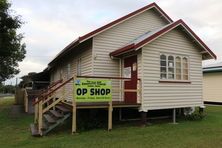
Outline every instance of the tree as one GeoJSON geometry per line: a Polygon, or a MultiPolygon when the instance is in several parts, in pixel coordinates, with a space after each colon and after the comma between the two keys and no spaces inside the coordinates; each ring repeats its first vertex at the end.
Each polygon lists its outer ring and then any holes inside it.
{"type": "Polygon", "coordinates": [[[21,26],[23,23],[20,18],[20,16],[15,16],[12,14],[12,10],[10,10],[11,4],[6,0],[0,0],[0,83],[1,83],[7,79],[12,78],[14,75],[19,73],[18,62],[21,62],[25,57],[26,52],[24,43],[22,43],[23,36],[21,33],[17,33],[17,31],[21,26]]]}

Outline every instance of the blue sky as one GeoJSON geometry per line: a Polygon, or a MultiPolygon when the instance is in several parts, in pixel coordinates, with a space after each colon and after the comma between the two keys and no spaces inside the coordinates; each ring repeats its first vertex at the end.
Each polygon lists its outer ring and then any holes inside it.
{"type": "MultiPolygon", "coordinates": [[[[25,23],[19,31],[23,33],[25,37],[23,41],[27,44],[27,56],[23,62],[19,63],[19,67],[22,71],[15,77],[20,77],[30,72],[39,72],[46,68],[49,61],[68,44],[79,36],[80,36],[126,14],[142,7],[150,3],[155,2],[175,21],[182,18],[218,56],[218,61],[222,61],[222,46],[221,42],[222,38],[222,20],[219,15],[222,14],[222,1],[216,0],[188,0],[184,1],[172,0],[156,0],[152,1],[148,0],[138,0],[134,1],[124,0],[52,0],[11,0],[12,8],[17,14],[21,15],[23,20],[25,23]]],[[[6,82],[10,84],[15,82],[15,78],[11,79],[6,82]]],[[[216,61],[206,61],[207,64],[211,63],[216,61]]]]}

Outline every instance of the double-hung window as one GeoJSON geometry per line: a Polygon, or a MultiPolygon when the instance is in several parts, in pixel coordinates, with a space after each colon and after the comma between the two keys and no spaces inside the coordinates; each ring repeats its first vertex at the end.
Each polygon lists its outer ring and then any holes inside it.
{"type": "Polygon", "coordinates": [[[189,60],[187,56],[176,55],[170,54],[160,54],[160,79],[163,80],[189,80],[189,60]]]}

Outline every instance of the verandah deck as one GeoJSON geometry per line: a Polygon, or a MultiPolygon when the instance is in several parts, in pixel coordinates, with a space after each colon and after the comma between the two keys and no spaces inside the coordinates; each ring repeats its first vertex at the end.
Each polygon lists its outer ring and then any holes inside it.
{"type": "MultiPolygon", "coordinates": [[[[98,108],[108,108],[109,106],[109,102],[81,102],[81,103],[79,102],[77,103],[76,104],[76,108],[79,109],[83,109],[98,108]]],[[[122,101],[112,101],[112,107],[115,108],[138,108],[142,105],[139,103],[130,103],[122,101]]],[[[73,106],[72,102],[63,102],[64,104],[69,106],[70,108],[70,110],[73,106]]]]}

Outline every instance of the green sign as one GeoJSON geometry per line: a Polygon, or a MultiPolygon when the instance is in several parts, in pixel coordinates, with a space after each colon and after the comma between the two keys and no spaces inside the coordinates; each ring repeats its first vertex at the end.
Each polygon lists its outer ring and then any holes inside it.
{"type": "Polygon", "coordinates": [[[110,101],[112,100],[112,96],[111,89],[112,89],[111,80],[105,80],[87,79],[78,79],[73,83],[75,83],[74,86],[75,96],[76,102],[105,102],[110,101]]]}

